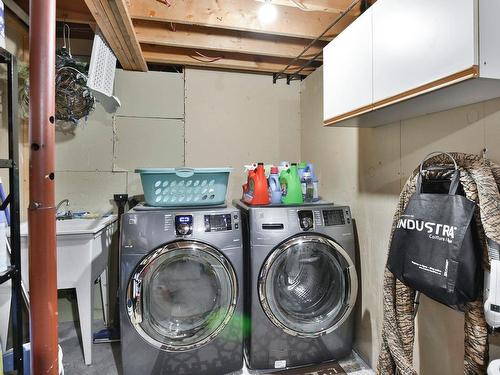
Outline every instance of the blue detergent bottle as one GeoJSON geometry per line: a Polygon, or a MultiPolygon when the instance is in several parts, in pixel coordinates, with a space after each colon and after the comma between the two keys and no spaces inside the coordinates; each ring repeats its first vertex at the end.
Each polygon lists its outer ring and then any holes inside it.
{"type": "Polygon", "coordinates": [[[269,195],[271,204],[281,204],[282,194],[281,186],[279,180],[279,173],[278,168],[273,166],[270,170],[270,173],[268,181],[269,189],[269,195]]]}

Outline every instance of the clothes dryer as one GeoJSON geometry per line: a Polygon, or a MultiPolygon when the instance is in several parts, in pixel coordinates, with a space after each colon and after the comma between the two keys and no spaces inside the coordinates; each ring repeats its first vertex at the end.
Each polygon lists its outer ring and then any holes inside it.
{"type": "Polygon", "coordinates": [[[295,206],[249,206],[240,202],[234,202],[241,210],[244,231],[246,284],[245,309],[251,328],[245,347],[248,367],[257,370],[270,370],[310,365],[343,358],[351,352],[353,340],[353,319],[352,312],[356,301],[358,282],[355,266],[355,246],[353,226],[349,207],[342,207],[324,203],[295,206]]]}

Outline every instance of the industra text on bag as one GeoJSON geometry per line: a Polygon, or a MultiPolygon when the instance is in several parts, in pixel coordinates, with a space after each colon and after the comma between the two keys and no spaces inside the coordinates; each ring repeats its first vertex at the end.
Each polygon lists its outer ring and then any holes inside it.
{"type": "Polygon", "coordinates": [[[397,227],[408,230],[415,230],[421,232],[425,231],[429,234],[429,238],[434,240],[445,241],[452,244],[455,237],[455,233],[458,227],[439,223],[416,219],[411,215],[402,215],[398,222],[397,227]]]}

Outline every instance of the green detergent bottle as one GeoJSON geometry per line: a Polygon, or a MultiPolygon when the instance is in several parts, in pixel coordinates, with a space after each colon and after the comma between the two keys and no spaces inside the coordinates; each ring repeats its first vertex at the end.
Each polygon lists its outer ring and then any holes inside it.
{"type": "Polygon", "coordinates": [[[303,204],[303,198],[300,179],[296,163],[292,163],[289,169],[281,171],[279,178],[283,193],[282,198],[282,204],[303,204]]]}

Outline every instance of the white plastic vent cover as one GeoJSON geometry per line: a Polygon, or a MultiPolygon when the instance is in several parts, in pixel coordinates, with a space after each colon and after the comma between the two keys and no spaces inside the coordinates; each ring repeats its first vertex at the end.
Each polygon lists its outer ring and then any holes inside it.
{"type": "Polygon", "coordinates": [[[97,31],[94,38],[87,84],[89,88],[99,93],[101,93],[109,97],[113,97],[113,88],[116,66],[116,57],[102,36],[99,31],[97,31]]]}

